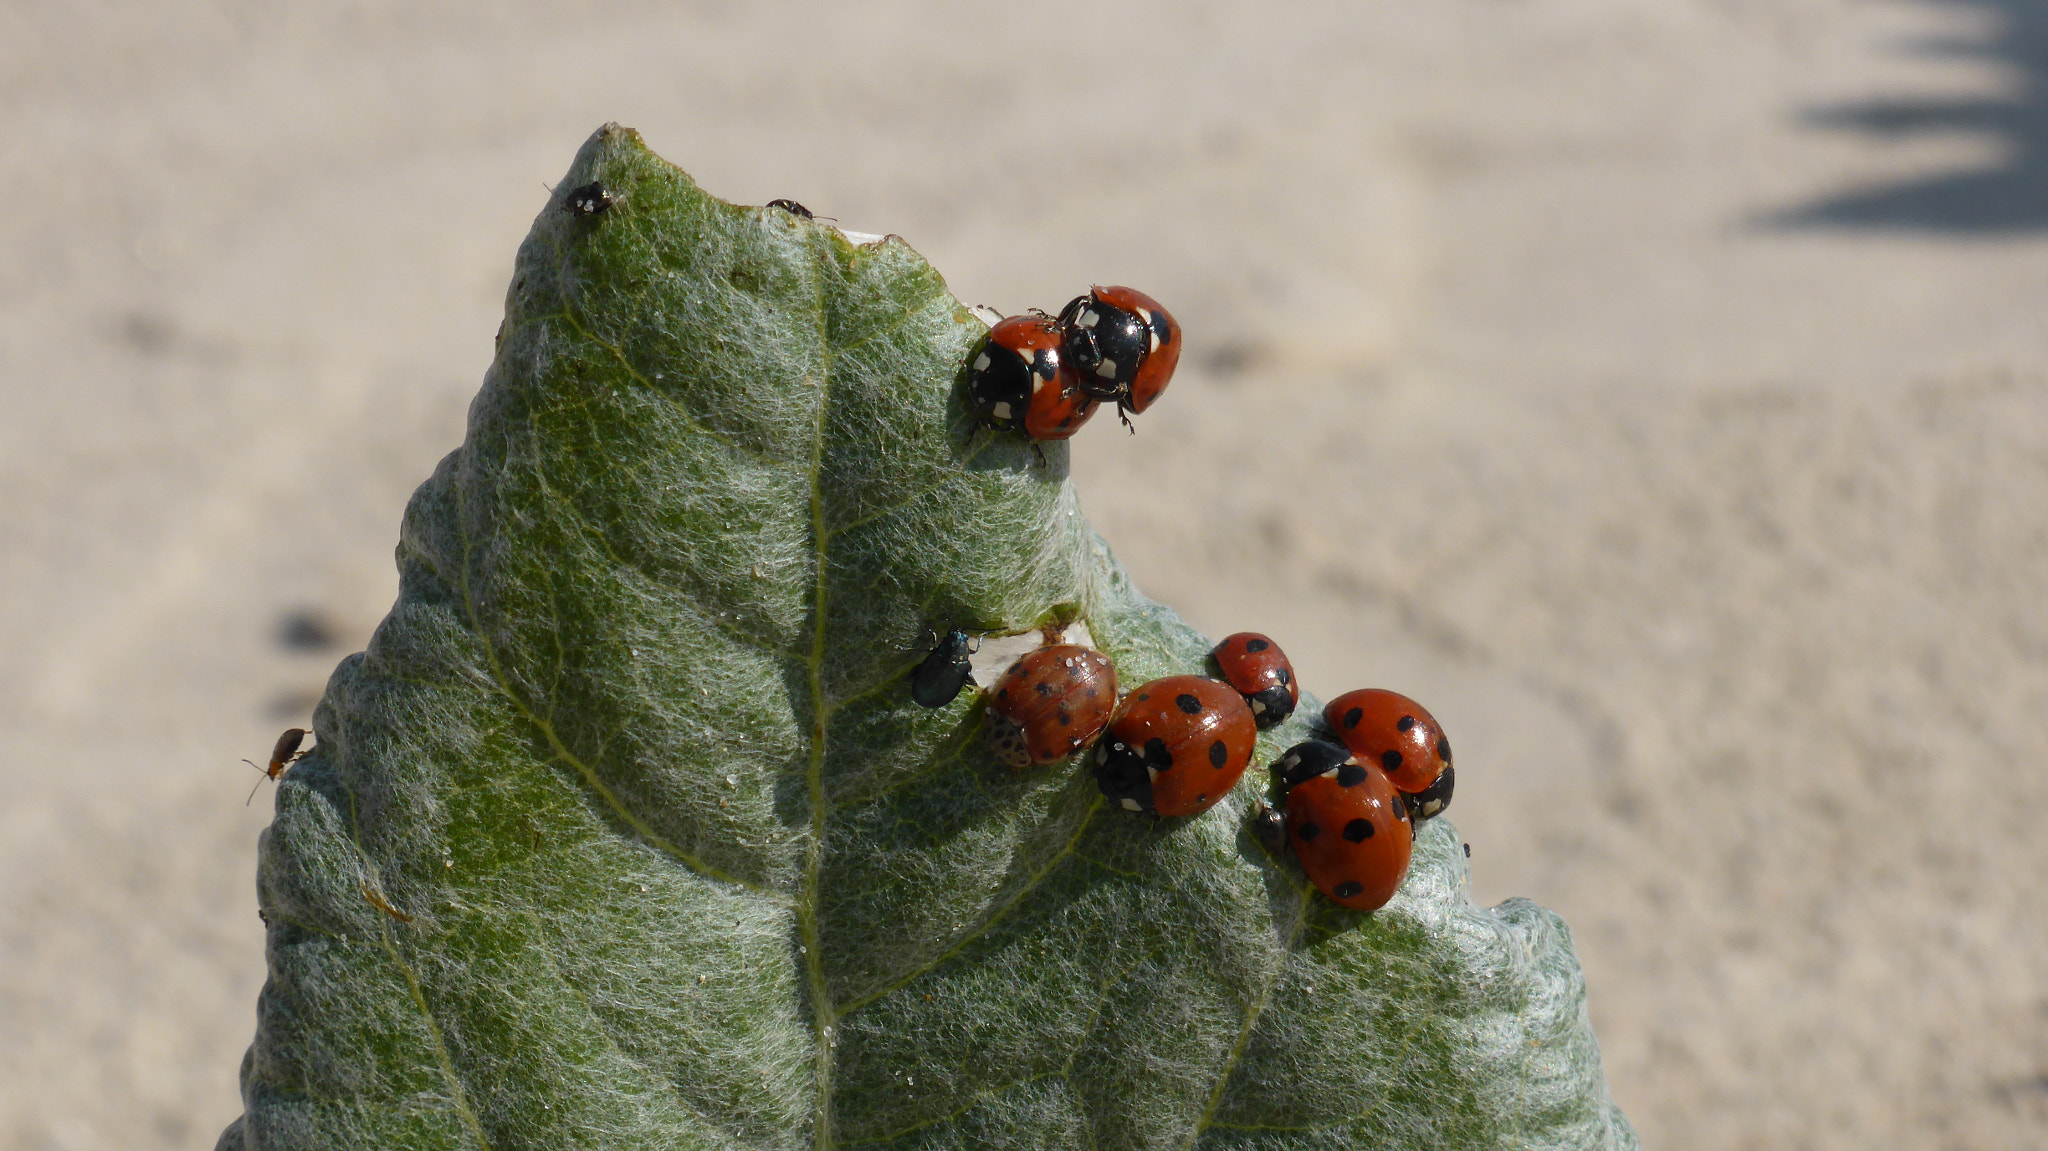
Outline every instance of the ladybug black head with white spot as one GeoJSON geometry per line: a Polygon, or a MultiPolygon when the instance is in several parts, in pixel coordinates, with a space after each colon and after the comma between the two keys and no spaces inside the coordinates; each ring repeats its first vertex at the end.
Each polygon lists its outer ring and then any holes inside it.
{"type": "Polygon", "coordinates": [[[1317,739],[1294,745],[1271,767],[1279,777],[1282,787],[1290,789],[1300,783],[1334,771],[1340,774],[1342,785],[1348,786],[1364,778],[1364,768],[1346,747],[1317,739]]]}
{"type": "Polygon", "coordinates": [[[1251,822],[1254,835],[1271,855],[1278,856],[1286,850],[1286,822],[1284,813],[1261,803],[1253,812],[1251,822]]]}
{"type": "Polygon", "coordinates": [[[1093,287],[1089,293],[1072,299],[1058,317],[1064,355],[1080,387],[1097,400],[1116,403],[1127,426],[1127,413],[1143,413],[1168,386],[1181,354],[1181,336],[1177,323],[1158,302],[1142,292],[1123,286],[1093,287]]]}
{"type": "Polygon", "coordinates": [[[1446,809],[1451,801],[1455,785],[1455,768],[1447,764],[1434,782],[1420,793],[1403,793],[1403,798],[1413,822],[1419,824],[1440,814],[1446,809]]]}

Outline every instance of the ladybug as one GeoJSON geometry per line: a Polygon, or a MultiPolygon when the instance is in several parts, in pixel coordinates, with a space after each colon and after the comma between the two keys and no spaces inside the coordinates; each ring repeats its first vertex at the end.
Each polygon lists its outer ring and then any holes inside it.
{"type": "Polygon", "coordinates": [[[569,192],[564,199],[561,209],[575,215],[594,216],[607,210],[615,201],[614,195],[599,181],[593,181],[569,192]]]}
{"type": "Polygon", "coordinates": [[[1097,287],[1067,303],[1058,320],[1065,357],[1083,389],[1097,400],[1117,403],[1120,417],[1129,426],[1127,413],[1143,413],[1168,386],[1181,353],[1181,329],[1166,310],[1148,295],[1123,286],[1097,287]]]}
{"type": "Polygon", "coordinates": [[[1185,675],[1154,680],[1139,687],[1119,705],[1095,754],[1094,773],[1102,792],[1126,810],[1166,816],[1195,815],[1213,806],[1236,784],[1250,760],[1257,726],[1243,698],[1226,685],[1203,676],[1185,675]]]}
{"type": "Polygon", "coordinates": [[[1290,660],[1268,636],[1254,632],[1240,632],[1227,637],[1217,645],[1212,654],[1225,680],[1245,698],[1260,729],[1270,728],[1288,719],[1298,703],[1299,692],[1290,660]]]}
{"type": "Polygon", "coordinates": [[[974,682],[969,657],[971,650],[969,637],[962,629],[954,628],[939,639],[911,674],[911,695],[914,702],[926,708],[945,707],[955,699],[966,684],[974,682]]]}
{"type": "Polygon", "coordinates": [[[1441,813],[1450,804],[1455,784],[1455,768],[1447,763],[1435,782],[1421,792],[1402,795],[1412,821],[1417,825],[1441,813]]]}
{"type": "Polygon", "coordinates": [[[1427,710],[1405,695],[1382,689],[1360,689],[1340,695],[1326,705],[1324,717],[1347,747],[1362,759],[1376,764],[1386,771],[1396,787],[1404,793],[1419,794],[1430,788],[1451,763],[1451,747],[1439,724],[1427,710]]]}
{"type": "MultiPolygon", "coordinates": [[[[264,774],[265,779],[276,781],[287,768],[309,753],[313,749],[300,750],[303,743],[309,732],[305,729],[293,727],[285,730],[276,741],[267,767],[261,767],[246,759],[241,760],[264,774]]],[[[245,802],[245,807],[253,800],[253,796],[264,779],[259,779],[245,802]]]]}
{"type": "Polygon", "coordinates": [[[1286,836],[1310,881],[1329,899],[1348,910],[1371,911],[1386,905],[1401,884],[1412,855],[1413,829],[1405,802],[1385,772],[1373,764],[1362,763],[1345,748],[1316,740],[1291,748],[1276,766],[1287,785],[1286,836]]]}
{"type": "Polygon", "coordinates": [[[1072,373],[1064,370],[1060,332],[1052,320],[1040,313],[1008,317],[996,323],[971,364],[967,384],[968,401],[982,424],[1000,430],[1022,429],[1035,440],[1061,440],[1073,436],[1092,415],[1098,402],[1079,386],[1072,373]]]}
{"type": "Polygon", "coordinates": [[[989,740],[998,757],[1017,768],[1050,763],[1071,755],[1095,740],[1108,722],[1116,703],[1116,675],[1112,663],[1099,651],[1078,645],[1062,644],[1039,648],[1023,656],[999,677],[990,692],[986,722],[989,740]]]}

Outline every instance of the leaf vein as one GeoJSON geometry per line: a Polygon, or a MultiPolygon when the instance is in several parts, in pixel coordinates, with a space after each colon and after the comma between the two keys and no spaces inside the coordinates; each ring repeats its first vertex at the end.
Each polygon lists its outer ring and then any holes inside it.
{"type": "MultiPolygon", "coordinates": [[[[630,377],[649,391],[662,392],[649,377],[632,364],[622,348],[599,336],[580,321],[566,305],[558,315],[579,335],[610,354],[630,377]]],[[[673,407],[680,411],[685,422],[695,431],[711,438],[730,448],[759,457],[767,455],[765,451],[744,447],[735,437],[706,425],[681,402],[671,401],[673,407]]]]}
{"type": "Polygon", "coordinates": [[[437,1064],[452,1094],[451,1102],[483,1151],[491,1151],[491,1145],[478,1118],[469,1104],[460,1078],[456,1071],[442,1032],[434,1015],[426,1002],[417,975],[399,954],[391,938],[389,924],[380,925],[380,944],[406,979],[412,1001],[420,1013],[429,1033],[437,1064]]]}
{"type": "Polygon", "coordinates": [[[1093,799],[1069,840],[999,908],[974,930],[964,935],[944,952],[892,982],[839,1008],[837,1013],[843,1018],[902,988],[956,955],[995,927],[1022,902],[1027,895],[1031,894],[1053,869],[1068,856],[1075,853],[1076,846],[1103,803],[1099,792],[1093,799]]]}
{"type": "MultiPolygon", "coordinates": [[[[378,944],[405,978],[411,1000],[426,1026],[438,1068],[451,1094],[450,1100],[482,1151],[491,1151],[491,1146],[479,1120],[469,1105],[462,1082],[454,1067],[452,1058],[437,1020],[426,1002],[417,975],[399,953],[389,922],[380,919],[378,925],[378,944]]],[[[347,840],[354,849],[360,871],[368,871],[368,853],[359,837],[360,817],[354,786],[344,777],[342,783],[349,807],[347,840]]]]}
{"type": "Polygon", "coordinates": [[[811,647],[806,659],[812,720],[811,743],[806,779],[811,823],[797,912],[816,1045],[814,1071],[813,1145],[816,1151],[828,1151],[834,1144],[832,1125],[834,1011],[823,967],[823,949],[817,905],[821,887],[827,811],[823,778],[829,719],[823,683],[829,608],[829,536],[825,520],[823,479],[826,417],[831,405],[834,359],[826,317],[825,283],[821,274],[817,280],[816,318],[821,358],[809,467],[809,506],[815,573],[811,647]]]}
{"type": "MultiPolygon", "coordinates": [[[[929,1118],[876,1137],[856,1141],[843,1146],[854,1146],[892,1141],[908,1134],[960,1118],[990,1099],[1017,1088],[1052,1079],[1071,1080],[1075,1064],[1100,1022],[1113,988],[1134,970],[1157,956],[1155,950],[1145,952],[1135,959],[1111,971],[1099,980],[1097,997],[1090,1011],[1088,1023],[1059,1067],[1019,1079],[1006,1081],[978,1091],[956,1110],[929,1118]]],[[[1093,1128],[1090,1124],[1090,1138],[1093,1145],[1093,1128]]]]}
{"type": "MultiPolygon", "coordinates": [[[[917,505],[922,500],[927,499],[940,485],[936,483],[919,485],[903,499],[880,508],[845,523],[829,529],[828,540],[917,505]]],[[[959,466],[963,468],[976,462],[996,441],[992,438],[985,441],[962,459],[959,466]]]]}
{"type": "Polygon", "coordinates": [[[512,686],[496,646],[480,618],[471,585],[471,562],[475,545],[469,534],[468,492],[458,480],[455,489],[461,509],[458,531],[462,552],[461,571],[454,582],[460,591],[472,631],[488,663],[493,687],[542,734],[557,758],[573,767],[591,790],[646,841],[664,851],[701,876],[763,895],[776,896],[780,894],[725,873],[656,833],[652,827],[633,813],[581,758],[567,747],[549,722],[534,711],[512,686]]]}
{"type": "Polygon", "coordinates": [[[1233,1075],[1255,1026],[1269,1002],[1273,990],[1285,969],[1287,957],[1298,940],[1306,922],[1311,889],[1304,884],[1299,891],[1293,924],[1268,976],[1255,1000],[1248,1005],[1240,1030],[1211,1090],[1203,1113],[1184,1146],[1191,1149],[1212,1122],[1214,1114],[1233,1075]]]}

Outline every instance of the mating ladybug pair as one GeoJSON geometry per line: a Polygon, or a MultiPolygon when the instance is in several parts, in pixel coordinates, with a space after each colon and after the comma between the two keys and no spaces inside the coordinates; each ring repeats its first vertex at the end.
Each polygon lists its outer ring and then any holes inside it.
{"type": "Polygon", "coordinates": [[[1125,286],[1097,287],[1069,302],[1057,318],[1035,311],[997,321],[971,363],[967,384],[968,401],[981,423],[999,430],[1023,430],[1036,441],[1071,438],[1091,416],[1099,403],[1115,403],[1126,427],[1129,413],[1143,413],[1168,386],[1181,353],[1181,332],[1169,313],[1148,295],[1125,286]]]}
{"type": "Polygon", "coordinates": [[[1254,815],[1256,831],[1272,852],[1290,845],[1310,880],[1326,897],[1346,908],[1370,912],[1388,902],[1399,887],[1410,861],[1415,824],[1437,815],[1449,804],[1455,780],[1449,743],[1433,715],[1410,698],[1388,690],[1367,689],[1345,693],[1328,703],[1324,717],[1343,744],[1314,740],[1294,746],[1273,766],[1286,797],[1285,814],[1263,807],[1254,815]]]}

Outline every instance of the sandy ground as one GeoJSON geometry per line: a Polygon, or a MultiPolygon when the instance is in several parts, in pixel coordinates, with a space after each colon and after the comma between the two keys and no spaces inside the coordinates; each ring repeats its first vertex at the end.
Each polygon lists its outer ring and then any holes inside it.
{"type": "Polygon", "coordinates": [[[1280,636],[1315,689],[1395,685],[1427,701],[1459,742],[1458,809],[1482,897],[1535,896],[1574,924],[1614,1092],[1653,1148],[2040,1148],[2048,1136],[2048,541],[2048,8],[2019,0],[1446,0],[1425,4],[1113,9],[1070,24],[1030,6],[644,5],[593,13],[522,1],[423,13],[411,5],[11,3],[0,23],[0,679],[0,1145],[26,1149],[206,1147],[238,1110],[234,1081],[262,974],[251,859],[268,804],[239,802],[276,730],[305,717],[333,661],[361,644],[396,590],[390,556],[403,499],[461,435],[463,408],[485,369],[514,247],[584,136],[618,119],[727,199],[793,197],[858,229],[907,236],[971,303],[1054,307],[1090,280],[1143,284],[1186,322],[1190,359],[1135,439],[1100,419],[1076,440],[1076,472],[1089,513],[1148,589],[1213,633],[1254,627],[1280,636]]]}

